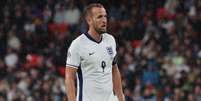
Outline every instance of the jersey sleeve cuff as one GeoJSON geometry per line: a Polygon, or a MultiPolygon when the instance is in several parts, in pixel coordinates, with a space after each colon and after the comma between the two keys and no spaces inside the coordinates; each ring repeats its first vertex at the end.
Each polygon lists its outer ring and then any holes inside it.
{"type": "Polygon", "coordinates": [[[78,69],[79,66],[74,65],[70,64],[66,64],[66,67],[69,67],[78,69]]]}
{"type": "Polygon", "coordinates": [[[117,55],[116,55],[113,60],[112,62],[112,66],[113,65],[117,64],[117,55]]]}

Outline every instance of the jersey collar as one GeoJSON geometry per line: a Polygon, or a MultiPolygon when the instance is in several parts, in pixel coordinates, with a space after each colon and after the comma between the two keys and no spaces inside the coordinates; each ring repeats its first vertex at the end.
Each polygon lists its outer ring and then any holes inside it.
{"type": "Polygon", "coordinates": [[[99,44],[100,43],[102,42],[102,34],[101,36],[101,40],[100,41],[96,41],[88,32],[84,34],[86,35],[86,37],[90,40],[94,42],[99,44]]]}

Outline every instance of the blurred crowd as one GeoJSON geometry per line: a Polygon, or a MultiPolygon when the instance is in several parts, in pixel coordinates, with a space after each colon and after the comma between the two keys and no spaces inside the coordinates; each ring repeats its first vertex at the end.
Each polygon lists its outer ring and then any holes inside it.
{"type": "Polygon", "coordinates": [[[0,0],[0,9],[0,101],[67,101],[65,93],[64,79],[65,71],[66,52],[72,40],[82,33],[87,32],[87,26],[83,18],[82,13],[84,9],[89,3],[96,2],[102,3],[106,8],[108,15],[108,32],[114,36],[117,43],[118,63],[122,78],[124,92],[126,97],[126,101],[201,101],[201,0],[114,0],[0,0]]]}

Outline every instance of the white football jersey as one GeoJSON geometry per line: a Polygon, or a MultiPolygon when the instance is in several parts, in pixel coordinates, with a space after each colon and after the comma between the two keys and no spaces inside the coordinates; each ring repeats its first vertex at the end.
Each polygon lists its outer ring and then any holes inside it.
{"type": "Polygon", "coordinates": [[[77,76],[78,80],[77,95],[77,101],[117,101],[117,100],[113,93],[112,71],[112,65],[116,63],[112,60],[114,60],[116,55],[116,46],[115,39],[110,35],[106,33],[102,34],[102,38],[100,42],[96,42],[88,33],[81,35],[73,41],[71,45],[68,50],[68,52],[66,64],[67,67],[73,67],[78,69],[77,76]]]}

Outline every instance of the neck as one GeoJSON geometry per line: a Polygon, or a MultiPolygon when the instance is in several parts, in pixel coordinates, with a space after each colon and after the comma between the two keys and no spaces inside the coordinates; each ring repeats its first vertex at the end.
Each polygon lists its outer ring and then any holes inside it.
{"type": "Polygon", "coordinates": [[[102,41],[101,40],[101,36],[102,38],[101,34],[98,33],[94,30],[90,29],[88,32],[91,37],[98,42],[102,41]]]}

